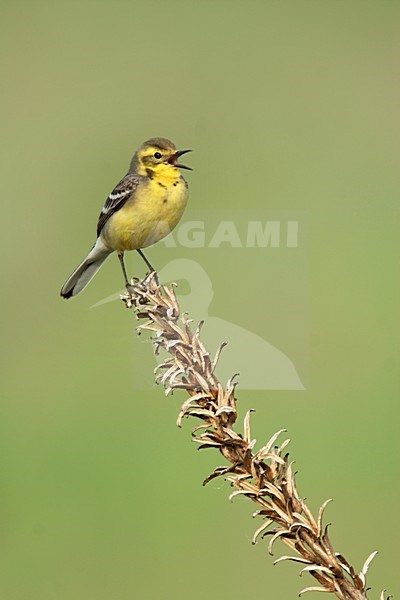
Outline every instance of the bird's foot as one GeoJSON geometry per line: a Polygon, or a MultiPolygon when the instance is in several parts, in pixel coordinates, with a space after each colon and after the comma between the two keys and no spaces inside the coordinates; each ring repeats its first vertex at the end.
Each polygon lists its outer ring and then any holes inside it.
{"type": "Polygon", "coordinates": [[[133,277],[130,281],[126,281],[125,287],[128,292],[132,294],[135,290],[135,289],[140,282],[139,278],[133,277]]]}
{"type": "Polygon", "coordinates": [[[156,282],[157,286],[160,286],[159,277],[158,279],[158,274],[154,269],[147,275],[151,276],[152,274],[155,282],[156,282]]]}

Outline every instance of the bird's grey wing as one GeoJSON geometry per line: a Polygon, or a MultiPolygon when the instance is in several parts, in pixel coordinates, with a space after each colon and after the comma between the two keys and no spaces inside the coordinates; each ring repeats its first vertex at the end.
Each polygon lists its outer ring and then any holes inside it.
{"type": "Polygon", "coordinates": [[[131,196],[137,188],[139,182],[139,178],[132,174],[128,173],[115,187],[108,197],[99,216],[97,226],[97,236],[99,236],[106,222],[114,213],[120,209],[131,196]]]}

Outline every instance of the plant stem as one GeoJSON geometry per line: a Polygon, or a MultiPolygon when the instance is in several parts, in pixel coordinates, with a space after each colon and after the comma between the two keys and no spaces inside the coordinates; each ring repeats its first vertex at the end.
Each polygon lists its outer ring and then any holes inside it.
{"type": "MultiPolygon", "coordinates": [[[[273,435],[266,445],[255,452],[250,430],[250,411],[245,415],[243,435],[234,430],[237,417],[234,377],[223,388],[214,373],[223,343],[213,360],[200,339],[201,323],[193,330],[187,317],[181,313],[174,290],[174,285],[160,286],[154,272],[141,281],[135,279],[122,298],[128,308],[133,308],[138,319],[146,321],[137,327],[138,334],[145,330],[152,332],[155,354],[162,348],[171,356],[156,368],[156,381],[163,384],[167,395],[178,389],[185,389],[190,398],[184,402],[178,417],[179,427],[184,417],[194,417],[201,421],[193,430],[193,441],[199,444],[199,448],[217,448],[226,460],[227,464],[217,467],[204,483],[221,476],[230,482],[234,490],[230,498],[242,494],[258,505],[259,510],[254,514],[263,520],[254,535],[253,542],[270,536],[268,551],[272,555],[275,542],[280,538],[295,554],[281,557],[275,563],[288,560],[297,562],[316,579],[319,585],[305,588],[300,594],[310,591],[323,591],[331,593],[341,600],[367,600],[366,573],[375,552],[368,557],[361,572],[357,573],[345,558],[334,550],[330,541],[327,526],[323,526],[323,513],[329,501],[324,503],[315,518],[299,494],[289,455],[285,449],[290,440],[284,440],[278,447],[276,443],[283,430],[273,435]]],[[[382,591],[381,600],[386,600],[382,591]]]]}

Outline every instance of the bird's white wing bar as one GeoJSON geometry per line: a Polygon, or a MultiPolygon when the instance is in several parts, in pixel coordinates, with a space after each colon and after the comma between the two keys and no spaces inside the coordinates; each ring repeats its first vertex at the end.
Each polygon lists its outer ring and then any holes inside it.
{"type": "Polygon", "coordinates": [[[129,172],[117,185],[109,195],[105,203],[99,216],[97,227],[97,236],[99,236],[105,224],[112,214],[119,210],[131,196],[134,192],[139,182],[139,178],[129,172]]]}

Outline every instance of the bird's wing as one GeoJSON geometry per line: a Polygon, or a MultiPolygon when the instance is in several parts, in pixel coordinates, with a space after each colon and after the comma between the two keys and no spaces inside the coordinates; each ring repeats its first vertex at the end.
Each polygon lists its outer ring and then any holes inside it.
{"type": "Polygon", "coordinates": [[[97,236],[99,236],[106,222],[114,213],[120,209],[131,196],[137,188],[139,182],[139,178],[132,174],[128,173],[116,186],[109,195],[103,207],[98,219],[97,228],[97,236]]]}

